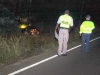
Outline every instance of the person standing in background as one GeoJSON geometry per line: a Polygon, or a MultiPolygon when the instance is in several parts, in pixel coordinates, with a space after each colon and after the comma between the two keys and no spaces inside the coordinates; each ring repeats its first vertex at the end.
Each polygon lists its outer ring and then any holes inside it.
{"type": "Polygon", "coordinates": [[[89,44],[90,38],[90,34],[91,34],[93,29],[95,28],[94,24],[91,20],[90,21],[91,17],[92,16],[88,15],[84,18],[86,18],[86,21],[85,21],[81,24],[79,34],[80,32],[80,36],[82,36],[82,50],[80,51],[84,52],[88,52],[89,44]],[[86,42],[86,47],[85,45],[86,42]]]}

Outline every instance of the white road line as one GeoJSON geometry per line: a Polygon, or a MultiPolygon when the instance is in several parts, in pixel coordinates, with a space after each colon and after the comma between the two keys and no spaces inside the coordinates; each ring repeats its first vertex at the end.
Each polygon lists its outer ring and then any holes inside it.
{"type": "MultiPolygon", "coordinates": [[[[79,46],[76,46],[66,51],[68,52],[81,46],[82,45],[77,45],[79,46]]],[[[98,37],[89,41],[90,42],[94,41],[100,38],[100,37],[98,37]]]]}
{"type": "MultiPolygon", "coordinates": [[[[41,61],[31,65],[21,69],[16,71],[9,74],[7,75],[14,75],[26,70],[33,67],[38,65],[49,60],[54,58],[58,56],[59,55],[56,55],[52,56],[41,61]]],[[[77,48],[81,46],[82,45],[79,45],[77,46],[67,50],[67,52],[68,52],[77,48]]],[[[100,37],[98,37],[92,40],[89,41],[92,42],[100,38],[100,37]]]]}

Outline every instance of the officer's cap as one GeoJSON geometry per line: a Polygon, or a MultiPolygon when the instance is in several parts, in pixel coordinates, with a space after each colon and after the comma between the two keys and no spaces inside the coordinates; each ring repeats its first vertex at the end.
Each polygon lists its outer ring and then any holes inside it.
{"type": "Polygon", "coordinates": [[[91,16],[90,15],[86,15],[85,19],[86,18],[91,18],[91,16]]]}

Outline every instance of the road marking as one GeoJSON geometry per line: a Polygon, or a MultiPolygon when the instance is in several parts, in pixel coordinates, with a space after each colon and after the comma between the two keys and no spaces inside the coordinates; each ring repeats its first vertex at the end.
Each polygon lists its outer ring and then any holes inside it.
{"type": "MultiPolygon", "coordinates": [[[[67,50],[67,52],[68,52],[81,46],[82,45],[79,45],[77,46],[67,50]]],[[[90,42],[92,42],[100,38],[100,37],[98,37],[96,38],[89,41],[90,42]]]]}
{"type": "MultiPolygon", "coordinates": [[[[16,71],[9,74],[7,75],[15,75],[21,72],[33,67],[38,65],[49,60],[54,58],[58,56],[59,55],[56,55],[52,56],[41,61],[31,65],[21,69],[16,71]]],[[[67,50],[67,52],[68,52],[77,48],[81,46],[82,45],[77,45],[79,46],[76,46],[72,48],[67,50]]],[[[92,42],[100,38],[100,37],[98,37],[94,39],[89,41],[90,42],[92,42]]]]}

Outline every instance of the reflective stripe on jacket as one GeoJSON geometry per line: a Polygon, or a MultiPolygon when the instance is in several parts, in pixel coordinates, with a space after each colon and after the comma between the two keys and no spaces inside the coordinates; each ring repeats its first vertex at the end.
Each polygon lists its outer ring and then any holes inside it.
{"type": "Polygon", "coordinates": [[[91,34],[93,29],[95,28],[94,25],[95,24],[91,21],[84,21],[80,27],[80,32],[78,33],[87,33],[91,34]]]}
{"type": "Polygon", "coordinates": [[[69,28],[71,23],[72,17],[66,14],[61,16],[60,17],[60,27],[67,28],[69,28]]]}

